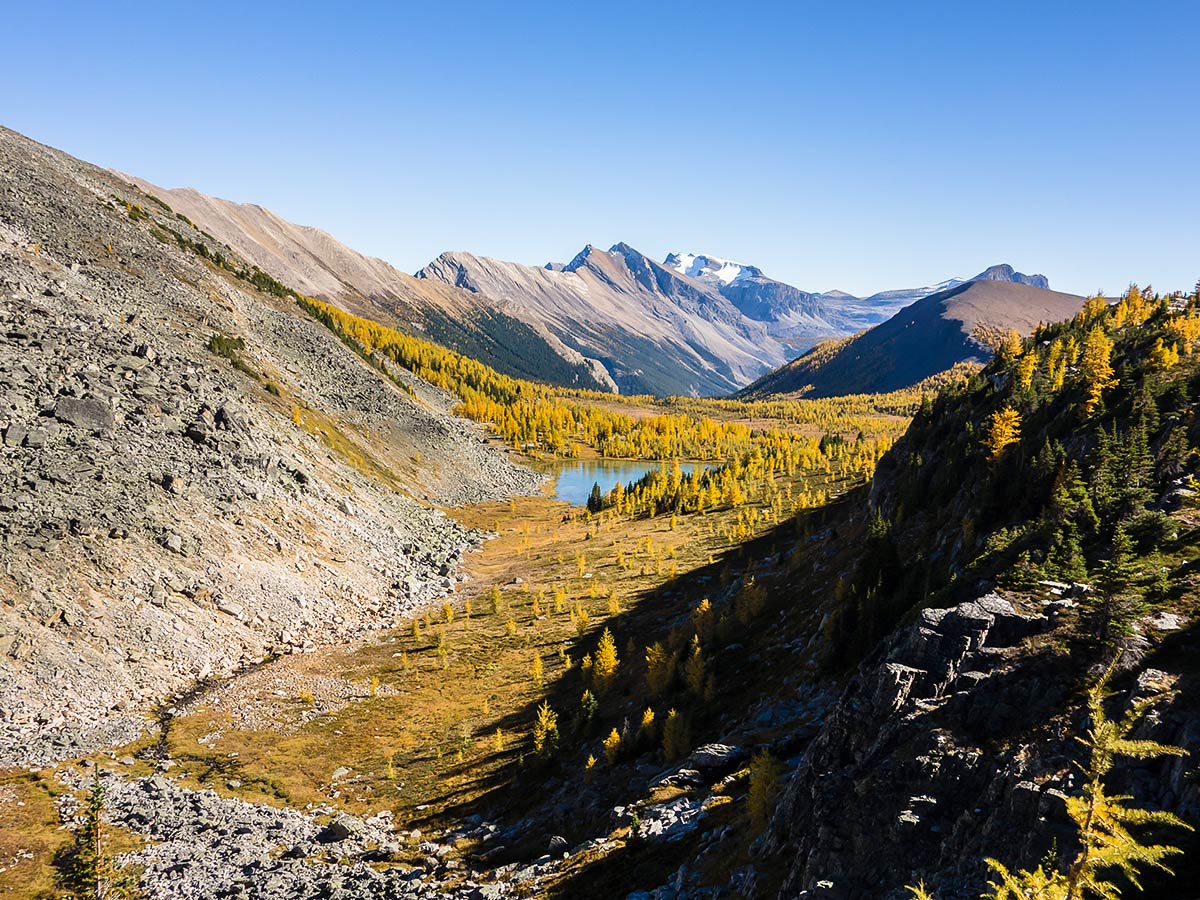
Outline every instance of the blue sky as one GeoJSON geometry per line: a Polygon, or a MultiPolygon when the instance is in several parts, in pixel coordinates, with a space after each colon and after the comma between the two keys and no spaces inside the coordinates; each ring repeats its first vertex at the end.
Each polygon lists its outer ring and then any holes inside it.
{"type": "Polygon", "coordinates": [[[1139,2],[635,4],[459,3],[18,3],[5,10],[5,86],[0,123],[95,163],[131,171],[165,186],[192,186],[216,195],[261,204],[412,272],[447,248],[533,263],[568,259],[584,245],[626,242],[660,258],[671,250],[705,252],[745,261],[804,289],[861,293],[966,275],[1003,260],[1071,292],[1117,291],[1133,279],[1166,290],[1191,287],[1200,275],[1200,4],[1139,2]]]}

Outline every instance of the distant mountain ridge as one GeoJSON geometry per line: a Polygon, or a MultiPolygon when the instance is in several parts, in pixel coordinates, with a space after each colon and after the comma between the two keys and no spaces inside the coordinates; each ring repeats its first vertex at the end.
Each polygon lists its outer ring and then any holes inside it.
{"type": "Polygon", "coordinates": [[[531,323],[586,357],[598,359],[624,393],[722,394],[730,392],[790,356],[787,346],[772,337],[764,324],[744,317],[736,307],[709,285],[677,273],[625,243],[618,243],[605,252],[589,244],[568,263],[534,267],[461,252],[445,253],[417,273],[416,277],[464,288],[487,297],[506,313],[531,323]]]}
{"type": "Polygon", "coordinates": [[[919,299],[883,323],[854,336],[824,343],[738,392],[741,397],[757,399],[773,395],[799,393],[808,398],[891,391],[909,387],[965,361],[986,362],[992,354],[985,337],[1012,329],[1023,335],[1032,332],[1038,324],[1059,321],[1075,315],[1084,299],[1030,284],[1030,277],[1011,272],[1011,267],[998,266],[988,270],[993,276],[962,282],[919,299]]]}
{"type": "MultiPolygon", "coordinates": [[[[259,267],[298,289],[384,323],[423,335],[484,362],[507,374],[573,387],[633,393],[723,395],[739,390],[822,341],[846,336],[886,320],[901,308],[932,293],[965,283],[957,278],[928,287],[881,292],[862,299],[841,291],[809,292],[766,276],[760,268],[711,254],[671,253],[661,263],[627,244],[618,242],[606,251],[589,244],[568,262],[530,266],[463,252],[446,252],[411,276],[382,260],[358,253],[318,228],[297,225],[260,206],[213,198],[192,189],[165,189],[133,176],[117,173],[125,180],[158,197],[259,267]]],[[[1005,264],[989,268],[977,278],[1049,287],[1043,275],[1025,276],[1005,264]]]]}

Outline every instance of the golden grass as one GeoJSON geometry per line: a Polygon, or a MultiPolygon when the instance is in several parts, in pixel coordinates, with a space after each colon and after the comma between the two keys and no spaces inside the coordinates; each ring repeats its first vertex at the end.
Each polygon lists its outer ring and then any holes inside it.
{"type": "Polygon", "coordinates": [[[56,794],[62,792],[47,779],[31,772],[0,777],[0,870],[0,898],[30,898],[51,896],[55,883],[56,872],[52,864],[55,853],[72,843],[72,835],[62,827],[53,801],[56,794]]]}
{"type": "Polygon", "coordinates": [[[404,490],[404,485],[394,472],[365,451],[362,447],[348,436],[331,417],[317,410],[306,407],[294,407],[293,418],[302,429],[317,437],[333,452],[337,454],[356,470],[368,477],[376,479],[395,490],[404,490]]]}
{"type": "MultiPolygon", "coordinates": [[[[637,520],[588,521],[579,509],[545,497],[526,497],[503,503],[479,504],[450,511],[466,525],[499,532],[465,563],[472,578],[454,599],[455,617],[447,624],[440,604],[417,617],[421,638],[415,638],[410,619],[382,638],[357,647],[322,651],[319,660],[280,661],[301,670],[315,664],[363,684],[379,678],[379,696],[364,696],[287,734],[233,728],[226,713],[204,707],[172,723],[167,746],[191,782],[248,799],[293,805],[332,803],[361,816],[392,809],[398,823],[425,826],[459,816],[518,777],[521,757],[530,753],[531,711],[567,671],[563,650],[574,667],[611,618],[608,592],[615,592],[622,616],[637,614],[640,600],[670,580],[672,567],[680,574],[703,568],[731,546],[721,533],[737,516],[737,510],[679,517],[672,531],[669,516],[637,520]],[[540,690],[529,672],[535,656],[542,660],[544,685],[540,690]],[[581,637],[571,610],[586,610],[590,623],[581,637]],[[498,587],[504,607],[493,614],[489,594],[498,587]],[[563,610],[555,612],[554,595],[561,588],[567,597],[563,610]],[[334,783],[332,773],[342,767],[352,770],[334,783]],[[579,576],[578,555],[585,556],[584,576],[579,576]],[[204,745],[198,741],[217,732],[220,736],[204,745]],[[511,618],[517,629],[510,637],[506,625],[511,618]]],[[[626,660],[624,666],[640,666],[640,660],[626,660]]]]}

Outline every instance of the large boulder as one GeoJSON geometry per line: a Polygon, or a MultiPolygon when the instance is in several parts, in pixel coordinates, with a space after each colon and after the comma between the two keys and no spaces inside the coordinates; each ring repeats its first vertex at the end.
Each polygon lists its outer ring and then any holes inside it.
{"type": "Polygon", "coordinates": [[[73,426],[91,431],[107,432],[112,430],[114,421],[112,411],[108,404],[98,399],[85,399],[70,397],[59,397],[55,404],[54,417],[58,420],[73,426]]]}

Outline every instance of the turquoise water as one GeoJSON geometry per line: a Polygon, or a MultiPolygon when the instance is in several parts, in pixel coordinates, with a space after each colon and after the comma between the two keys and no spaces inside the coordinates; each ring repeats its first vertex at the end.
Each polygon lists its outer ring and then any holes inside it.
{"type": "MultiPolygon", "coordinates": [[[[636,481],[648,472],[660,468],[664,463],[642,461],[593,459],[561,462],[547,465],[549,470],[558,474],[553,493],[554,498],[576,505],[585,505],[594,484],[599,484],[602,493],[606,494],[619,482],[626,484],[636,481]]],[[[704,467],[703,463],[681,463],[680,468],[685,474],[704,467]]]]}

